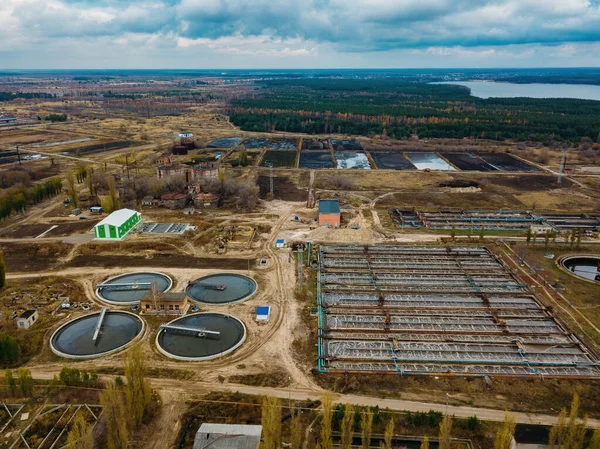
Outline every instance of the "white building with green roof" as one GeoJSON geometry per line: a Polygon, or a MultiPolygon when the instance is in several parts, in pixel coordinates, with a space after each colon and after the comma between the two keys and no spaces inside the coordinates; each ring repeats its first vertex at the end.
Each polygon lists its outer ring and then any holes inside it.
{"type": "Polygon", "coordinates": [[[94,227],[96,240],[121,240],[136,226],[141,222],[141,213],[130,209],[121,209],[112,213],[105,218],[94,227]]]}

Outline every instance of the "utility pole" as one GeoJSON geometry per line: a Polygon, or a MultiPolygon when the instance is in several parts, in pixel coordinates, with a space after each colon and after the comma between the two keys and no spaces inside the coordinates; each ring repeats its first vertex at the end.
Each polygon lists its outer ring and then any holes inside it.
{"type": "Polygon", "coordinates": [[[130,179],[129,167],[128,162],[128,155],[125,155],[126,164],[127,178],[130,179]]]}
{"type": "Polygon", "coordinates": [[[19,146],[17,143],[16,148],[17,152],[18,160],[19,165],[21,165],[21,161],[20,154],[19,146]]]}

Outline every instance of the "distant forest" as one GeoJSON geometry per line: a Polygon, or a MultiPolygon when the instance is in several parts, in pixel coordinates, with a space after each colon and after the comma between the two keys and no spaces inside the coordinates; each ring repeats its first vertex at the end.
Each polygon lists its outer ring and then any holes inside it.
{"type": "Polygon", "coordinates": [[[361,135],[385,135],[398,140],[417,134],[421,138],[482,138],[495,140],[538,141],[598,141],[600,137],[600,101],[565,99],[498,98],[482,99],[471,97],[469,89],[462,86],[436,85],[390,77],[375,79],[323,79],[275,80],[263,81],[259,89],[254,91],[248,97],[232,101],[229,113],[232,122],[243,130],[263,132],[279,131],[309,133],[339,133],[361,135]]]}

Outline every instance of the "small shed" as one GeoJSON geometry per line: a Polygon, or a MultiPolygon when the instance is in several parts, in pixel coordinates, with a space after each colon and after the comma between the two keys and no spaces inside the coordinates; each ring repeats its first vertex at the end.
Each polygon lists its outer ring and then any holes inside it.
{"type": "Polygon", "coordinates": [[[266,305],[256,306],[256,321],[259,322],[268,322],[270,317],[271,307],[266,305]]]}
{"type": "Polygon", "coordinates": [[[17,320],[17,325],[18,329],[22,329],[26,330],[33,326],[34,323],[38,320],[39,316],[37,310],[31,309],[32,310],[27,310],[21,314],[17,320]]]}
{"type": "Polygon", "coordinates": [[[103,212],[103,210],[101,206],[93,206],[90,208],[90,212],[93,214],[99,214],[103,212]]]}
{"type": "Polygon", "coordinates": [[[195,437],[193,449],[258,449],[260,444],[262,429],[261,425],[222,424],[208,423],[203,423],[200,427],[195,437]]]}
{"type": "Polygon", "coordinates": [[[338,200],[319,200],[318,209],[318,226],[340,227],[341,215],[340,208],[338,200]]]}
{"type": "Polygon", "coordinates": [[[275,244],[277,248],[284,248],[285,246],[285,240],[283,239],[277,239],[275,244]]]}

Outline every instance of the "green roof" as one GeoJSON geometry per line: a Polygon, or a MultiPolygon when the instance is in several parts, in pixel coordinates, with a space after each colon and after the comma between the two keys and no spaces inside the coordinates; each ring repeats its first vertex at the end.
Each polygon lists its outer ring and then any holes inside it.
{"type": "Polygon", "coordinates": [[[340,214],[340,209],[338,200],[319,200],[319,205],[318,207],[319,213],[332,214],[340,214]]]}

